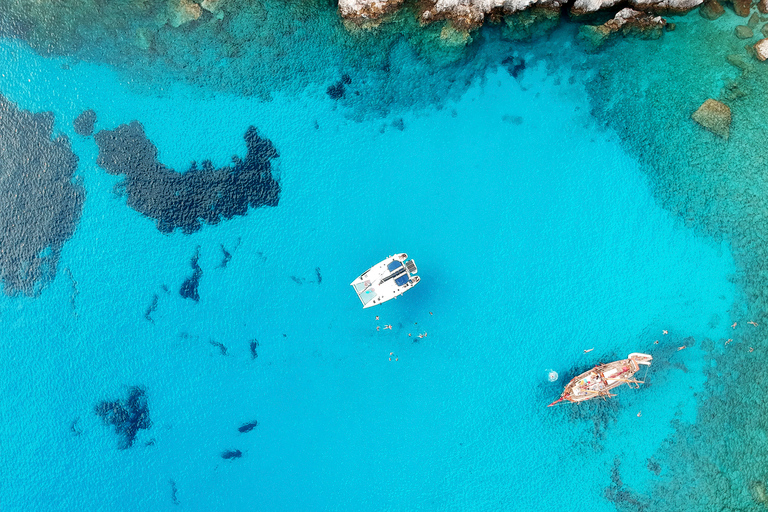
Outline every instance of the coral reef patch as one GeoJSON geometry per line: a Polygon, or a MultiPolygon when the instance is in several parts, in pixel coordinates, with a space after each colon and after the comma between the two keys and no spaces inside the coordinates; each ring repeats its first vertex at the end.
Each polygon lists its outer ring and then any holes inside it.
{"type": "Polygon", "coordinates": [[[223,244],[220,245],[220,246],[222,253],[222,260],[220,264],[219,263],[219,268],[226,268],[228,264],[232,257],[232,254],[225,248],[223,244]]]}
{"type": "Polygon", "coordinates": [[[126,196],[128,206],[157,221],[157,229],[167,234],[178,228],[187,234],[199,231],[203,223],[214,225],[225,219],[246,215],[248,209],[263,206],[277,206],[281,185],[272,177],[271,160],[279,156],[272,142],[259,136],[255,127],[249,127],[244,136],[247,148],[246,158],[233,157],[233,165],[215,169],[210,161],[204,161],[200,169],[193,163],[185,173],[178,173],[157,160],[158,150],[146,136],[142,125],[137,120],[112,130],[103,130],[94,135],[99,148],[97,164],[111,174],[124,176],[117,190],[126,196]]]}
{"type": "Polygon", "coordinates": [[[255,339],[251,340],[250,339],[249,345],[251,357],[252,359],[256,359],[258,356],[257,350],[259,345],[259,342],[255,339]]]}
{"type": "Polygon", "coordinates": [[[221,457],[226,460],[236,459],[237,458],[241,458],[243,454],[240,450],[225,450],[225,451],[221,453],[221,457]]]}
{"type": "Polygon", "coordinates": [[[220,355],[227,355],[228,351],[227,347],[221,343],[214,340],[209,340],[209,343],[213,346],[217,348],[218,348],[220,355]]]}
{"type": "Polygon", "coordinates": [[[190,264],[193,269],[192,275],[187,278],[182,284],[179,291],[180,297],[191,299],[196,302],[199,302],[200,298],[198,290],[199,282],[202,275],[202,268],[198,265],[200,247],[198,246],[197,250],[190,260],[190,264]]]}
{"type": "Polygon", "coordinates": [[[73,128],[78,135],[85,136],[92,136],[97,117],[95,111],[90,109],[81,113],[73,122],[73,128]]]}
{"type": "Polygon", "coordinates": [[[34,113],[20,109],[0,94],[0,168],[0,211],[4,212],[0,218],[0,275],[5,293],[9,295],[20,293],[30,296],[37,296],[44,285],[55,277],[57,265],[64,244],[73,234],[80,218],[85,192],[80,184],[72,181],[78,165],[78,157],[72,152],[68,138],[62,134],[51,140],[55,116],[51,113],[34,113]]]}
{"type": "Polygon", "coordinates": [[[653,509],[647,499],[633,491],[632,489],[625,485],[621,478],[620,469],[621,463],[619,459],[615,459],[611,471],[611,485],[604,490],[604,495],[606,499],[614,503],[619,512],[649,512],[653,509]]]}
{"type": "Polygon", "coordinates": [[[177,505],[181,502],[179,502],[177,494],[178,494],[178,490],[176,482],[172,479],[170,479],[169,482],[171,489],[171,496],[172,504],[177,505]]]}
{"type": "Polygon", "coordinates": [[[147,308],[144,316],[147,321],[154,323],[154,321],[151,315],[156,311],[158,305],[159,299],[159,295],[155,293],[152,300],[150,304],[147,308]]]}
{"type": "Polygon", "coordinates": [[[71,269],[67,267],[65,271],[70,281],[71,285],[70,304],[72,308],[72,311],[75,316],[77,315],[76,304],[76,299],[79,294],[78,284],[73,275],[71,269]]]}
{"type": "Polygon", "coordinates": [[[151,428],[152,424],[149,415],[148,403],[145,390],[137,385],[128,389],[128,396],[125,400],[105,401],[99,402],[94,408],[94,412],[103,419],[104,424],[114,426],[116,434],[120,436],[119,449],[126,449],[133,446],[139,430],[151,428]]]}
{"type": "Polygon", "coordinates": [[[247,433],[251,431],[257,427],[259,423],[255,420],[250,422],[249,422],[242,425],[238,428],[238,432],[243,433],[247,433]]]}

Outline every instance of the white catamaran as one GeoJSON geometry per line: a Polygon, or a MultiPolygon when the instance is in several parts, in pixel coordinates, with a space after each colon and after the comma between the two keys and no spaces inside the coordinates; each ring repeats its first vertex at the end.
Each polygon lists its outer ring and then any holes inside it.
{"type": "Polygon", "coordinates": [[[362,303],[364,308],[372,307],[397,297],[418,283],[421,279],[416,275],[417,269],[414,260],[408,260],[407,253],[401,253],[387,258],[367,270],[350,284],[354,289],[362,303]]]}

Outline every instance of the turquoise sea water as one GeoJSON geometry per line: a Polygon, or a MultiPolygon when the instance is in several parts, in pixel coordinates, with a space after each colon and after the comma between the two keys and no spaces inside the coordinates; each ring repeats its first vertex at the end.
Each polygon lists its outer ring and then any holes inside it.
{"type": "Polygon", "coordinates": [[[709,361],[700,348],[706,339],[721,343],[732,335],[735,266],[728,246],[697,235],[657,205],[649,183],[613,133],[593,120],[582,77],[532,58],[517,79],[501,65],[474,78],[461,95],[434,106],[398,110],[387,117],[350,115],[350,106],[327,97],[325,84],[307,87],[301,94],[276,92],[269,103],[171,82],[149,95],[110,67],[39,56],[19,41],[2,40],[0,92],[23,109],[54,112],[56,130],[69,136],[87,196],[76,233],[64,246],[56,278],[35,298],[20,296],[0,298],[2,393],[0,504],[3,510],[612,510],[625,506],[608,500],[619,467],[622,484],[643,494],[669,473],[653,469],[677,423],[694,423],[709,361]],[[139,119],[164,164],[178,170],[208,158],[218,167],[245,153],[243,134],[251,124],[279,150],[273,168],[282,188],[278,207],[258,209],[193,234],[163,234],[113,190],[119,179],[98,167],[95,140],[75,134],[71,121],[89,107],[97,112],[96,132],[139,119]],[[650,352],[655,359],[641,390],[621,389],[617,398],[594,406],[546,408],[574,373],[632,352],[650,352]],[[348,283],[386,255],[406,251],[418,262],[421,284],[398,300],[364,312],[348,283]],[[145,389],[152,426],[139,432],[132,447],[120,450],[120,437],[93,412],[101,400],[125,400],[132,385],[145,389]],[[178,295],[197,252],[201,270],[198,303],[178,295]],[[225,450],[241,450],[242,458],[222,459],[225,450]],[[237,427],[258,420],[257,428],[241,434],[237,427]],[[551,369],[561,376],[553,385],[546,380],[551,369]]]}

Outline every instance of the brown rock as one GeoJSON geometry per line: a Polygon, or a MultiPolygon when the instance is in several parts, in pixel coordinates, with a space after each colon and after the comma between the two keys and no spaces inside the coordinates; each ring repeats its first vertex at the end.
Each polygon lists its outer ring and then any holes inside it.
{"type": "Polygon", "coordinates": [[[735,13],[739,16],[744,17],[748,17],[750,14],[751,4],[751,0],[732,0],[733,5],[735,13]]]}
{"type": "Polygon", "coordinates": [[[645,39],[657,39],[661,37],[664,28],[667,24],[666,20],[660,16],[656,16],[647,13],[634,10],[629,8],[624,8],[615,15],[614,19],[606,23],[611,24],[615,23],[621,31],[622,35],[627,36],[636,36],[645,39]]]}
{"type": "Polygon", "coordinates": [[[614,18],[599,26],[582,25],[579,29],[579,38],[589,43],[593,50],[598,48],[608,39],[619,33],[624,36],[633,36],[645,39],[658,39],[662,34],[664,28],[667,24],[666,20],[660,16],[655,16],[628,8],[624,8],[617,13],[614,18]]]}
{"type": "Polygon", "coordinates": [[[168,22],[172,27],[177,28],[183,24],[198,19],[202,13],[202,8],[197,4],[189,0],[172,0],[168,5],[168,22]]]}
{"type": "Polygon", "coordinates": [[[754,49],[756,57],[761,61],[765,61],[768,60],[768,38],[764,38],[754,45],[754,49]]]}
{"type": "Polygon", "coordinates": [[[379,26],[393,13],[399,10],[404,0],[377,1],[379,0],[359,1],[351,0],[345,1],[343,0],[338,2],[338,10],[346,29],[351,32],[364,31],[374,29],[379,26]]]}
{"type": "Polygon", "coordinates": [[[716,0],[705,0],[701,5],[699,9],[699,14],[706,19],[710,20],[714,20],[718,18],[724,14],[724,9],[720,3],[716,0]]]}
{"type": "Polygon", "coordinates": [[[713,133],[728,141],[731,121],[731,112],[728,106],[716,100],[711,99],[707,99],[691,117],[696,122],[713,133]]]}
{"type": "MultiPolygon", "coordinates": [[[[478,29],[483,23],[485,18],[485,14],[483,10],[474,4],[461,4],[454,6],[449,9],[439,9],[436,2],[429,1],[420,4],[420,9],[423,9],[419,15],[419,22],[422,26],[439,21],[446,20],[450,20],[454,29],[460,31],[470,31],[478,29]]],[[[401,4],[404,0],[398,0],[401,4]]]]}
{"type": "Polygon", "coordinates": [[[764,14],[768,14],[768,0],[760,0],[757,4],[757,8],[760,13],[764,14]]]}
{"type": "Polygon", "coordinates": [[[745,25],[740,25],[735,27],[735,35],[740,39],[751,39],[754,35],[753,30],[749,27],[745,25]]]}

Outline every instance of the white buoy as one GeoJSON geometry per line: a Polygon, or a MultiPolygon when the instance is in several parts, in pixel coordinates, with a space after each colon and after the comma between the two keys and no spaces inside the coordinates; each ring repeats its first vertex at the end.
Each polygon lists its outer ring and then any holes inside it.
{"type": "Polygon", "coordinates": [[[559,377],[558,373],[555,370],[549,369],[546,370],[549,382],[555,382],[557,381],[559,377]]]}

